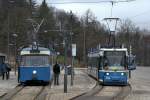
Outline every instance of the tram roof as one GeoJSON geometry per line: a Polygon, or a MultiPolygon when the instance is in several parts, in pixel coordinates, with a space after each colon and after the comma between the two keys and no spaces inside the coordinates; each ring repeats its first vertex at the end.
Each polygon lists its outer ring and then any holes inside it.
{"type": "Polygon", "coordinates": [[[33,53],[29,52],[32,50],[32,47],[27,47],[29,48],[23,48],[21,51],[21,55],[25,55],[34,54],[40,54],[47,55],[51,55],[52,53],[48,48],[40,47],[38,47],[38,50],[41,51],[37,53],[33,53]]]}
{"type": "Polygon", "coordinates": [[[127,51],[127,48],[101,48],[100,51],[127,51]]]}
{"type": "Polygon", "coordinates": [[[105,51],[125,51],[126,53],[126,55],[128,55],[127,50],[127,48],[100,48],[100,50],[95,51],[88,53],[88,56],[91,57],[99,57],[101,53],[102,50],[102,52],[105,51]]]}

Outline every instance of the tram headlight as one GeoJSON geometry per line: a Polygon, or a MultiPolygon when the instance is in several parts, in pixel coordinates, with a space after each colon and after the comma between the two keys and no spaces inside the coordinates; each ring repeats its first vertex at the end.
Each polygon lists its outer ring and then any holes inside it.
{"type": "Polygon", "coordinates": [[[36,74],[38,72],[35,70],[31,73],[36,74]]]}
{"type": "Polygon", "coordinates": [[[124,74],[125,73],[121,73],[122,77],[124,74]]]}
{"type": "Polygon", "coordinates": [[[109,75],[109,73],[106,73],[106,75],[109,75]]]}

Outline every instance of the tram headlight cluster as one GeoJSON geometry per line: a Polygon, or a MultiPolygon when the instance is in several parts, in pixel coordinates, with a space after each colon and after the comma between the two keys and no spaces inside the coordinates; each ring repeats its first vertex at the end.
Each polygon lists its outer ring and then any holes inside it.
{"type": "Polygon", "coordinates": [[[35,70],[31,73],[36,74],[38,72],[35,70]]]}
{"type": "Polygon", "coordinates": [[[124,74],[125,73],[121,73],[122,77],[124,74]]]}
{"type": "Polygon", "coordinates": [[[108,71],[106,74],[107,75],[109,75],[108,71]]]}

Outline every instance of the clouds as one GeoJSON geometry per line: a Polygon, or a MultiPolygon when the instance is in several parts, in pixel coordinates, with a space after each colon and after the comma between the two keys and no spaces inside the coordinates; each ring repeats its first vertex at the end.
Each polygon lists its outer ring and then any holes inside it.
{"type": "MultiPolygon", "coordinates": [[[[120,17],[122,19],[131,18],[132,21],[138,25],[138,26],[148,28],[144,26],[148,26],[150,27],[150,11],[149,13],[150,9],[149,4],[150,4],[150,0],[137,0],[135,1],[134,1],[126,3],[118,3],[114,4],[113,11],[113,16],[120,17]],[[144,22],[146,22],[149,21],[149,23],[145,23],[144,25],[144,22]],[[143,13],[146,12],[148,13],[143,13]],[[137,15],[139,16],[136,16],[137,15]],[[143,24],[140,24],[141,23],[143,24]]],[[[57,8],[62,9],[66,10],[64,11],[69,11],[71,10],[79,16],[83,15],[87,9],[91,9],[95,15],[98,19],[99,20],[103,19],[105,17],[110,17],[111,7],[111,3],[98,3],[96,4],[48,4],[54,6],[57,8]]],[[[47,0],[48,3],[61,2],[89,2],[106,1],[111,1],[109,0],[51,0],[47,0]]],[[[39,2],[42,0],[36,0],[39,2]]]]}

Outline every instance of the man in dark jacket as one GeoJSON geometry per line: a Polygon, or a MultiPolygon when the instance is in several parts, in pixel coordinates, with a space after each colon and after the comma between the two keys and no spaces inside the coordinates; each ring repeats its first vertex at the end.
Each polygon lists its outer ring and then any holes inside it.
{"type": "Polygon", "coordinates": [[[57,61],[53,68],[54,76],[54,85],[59,85],[59,80],[60,68],[59,63],[58,65],[57,61]]]}
{"type": "Polygon", "coordinates": [[[1,65],[2,77],[3,81],[5,77],[6,74],[6,79],[10,78],[9,77],[9,73],[7,64],[5,64],[4,61],[1,65]]]}
{"type": "Polygon", "coordinates": [[[11,67],[9,64],[6,64],[7,71],[7,75],[6,73],[7,77],[5,78],[9,79],[10,75],[11,67]]]}

